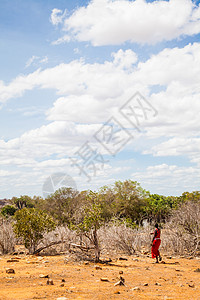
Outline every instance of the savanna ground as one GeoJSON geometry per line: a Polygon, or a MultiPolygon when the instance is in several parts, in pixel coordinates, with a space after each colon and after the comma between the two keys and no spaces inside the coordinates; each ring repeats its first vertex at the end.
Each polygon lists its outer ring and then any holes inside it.
{"type": "MultiPolygon", "coordinates": [[[[163,255],[163,262],[158,264],[154,263],[149,254],[145,254],[127,256],[120,254],[113,258],[111,262],[97,264],[93,262],[81,261],[75,261],[70,254],[66,255],[44,256],[23,255],[6,255],[0,257],[0,300],[14,300],[21,299],[25,300],[38,299],[56,299],[62,297],[65,299],[192,299],[200,299],[200,258],[167,257],[163,255]],[[121,275],[125,280],[125,286],[115,286],[114,284],[118,282],[121,275]],[[41,275],[48,275],[53,281],[53,285],[47,285],[48,278],[41,278],[41,275]],[[6,273],[7,268],[11,268],[15,270],[15,274],[10,274],[6,273]],[[128,260],[120,260],[125,257],[128,260]]],[[[101,258],[105,260],[106,256],[101,258]]]]}

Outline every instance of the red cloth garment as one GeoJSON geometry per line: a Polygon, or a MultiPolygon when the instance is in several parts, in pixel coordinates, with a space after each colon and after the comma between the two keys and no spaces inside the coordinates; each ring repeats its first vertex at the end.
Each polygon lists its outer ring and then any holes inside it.
{"type": "Polygon", "coordinates": [[[160,255],[159,251],[159,247],[161,243],[160,236],[160,231],[161,230],[157,229],[155,231],[155,237],[152,244],[151,252],[152,254],[152,258],[157,258],[155,257],[160,255]]]}

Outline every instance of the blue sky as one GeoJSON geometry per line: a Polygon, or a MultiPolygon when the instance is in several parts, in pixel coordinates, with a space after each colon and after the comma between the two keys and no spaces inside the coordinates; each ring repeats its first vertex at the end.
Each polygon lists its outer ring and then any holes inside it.
{"type": "Polygon", "coordinates": [[[199,190],[200,168],[200,144],[198,112],[200,108],[200,10],[199,1],[182,0],[158,1],[98,0],[88,1],[40,0],[36,1],[14,0],[10,1],[0,0],[0,177],[1,183],[0,198],[23,195],[43,195],[43,184],[48,177],[55,173],[68,174],[73,178],[79,190],[96,189],[106,184],[111,184],[116,180],[130,179],[139,182],[141,186],[151,192],[166,195],[179,195],[186,191],[199,190]],[[121,109],[128,99],[132,99],[126,108],[126,114],[131,107],[138,118],[138,131],[134,125],[137,121],[133,115],[123,115],[121,109]],[[115,138],[107,134],[113,130],[116,134],[115,138]],[[130,98],[137,92],[140,98],[130,98]]]}

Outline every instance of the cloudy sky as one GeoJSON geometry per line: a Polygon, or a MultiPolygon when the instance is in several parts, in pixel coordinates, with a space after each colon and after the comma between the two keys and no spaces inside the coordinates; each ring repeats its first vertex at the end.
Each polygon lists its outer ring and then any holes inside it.
{"type": "Polygon", "coordinates": [[[0,190],[0,198],[24,195],[43,195],[44,184],[50,175],[54,182],[57,174],[67,174],[63,184],[71,177],[79,190],[90,189],[94,190],[118,180],[130,179],[139,182],[141,186],[152,193],[167,195],[180,195],[184,192],[199,190],[200,186],[200,117],[200,1],[184,0],[136,1],[120,0],[95,0],[91,1],[75,0],[0,0],[0,190]]]}

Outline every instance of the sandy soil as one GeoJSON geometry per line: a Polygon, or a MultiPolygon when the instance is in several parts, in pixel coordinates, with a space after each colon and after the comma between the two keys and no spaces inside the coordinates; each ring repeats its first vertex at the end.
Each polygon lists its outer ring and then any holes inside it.
{"type": "Polygon", "coordinates": [[[97,264],[90,262],[73,262],[70,257],[65,255],[57,256],[35,256],[25,255],[11,256],[0,256],[0,300],[14,300],[21,299],[25,300],[36,299],[56,299],[60,297],[66,297],[62,299],[166,299],[200,299],[200,272],[195,272],[196,269],[200,268],[200,259],[195,258],[193,259],[163,257],[163,263],[155,264],[151,258],[146,256],[122,256],[129,260],[120,260],[120,255],[114,259],[108,264],[97,264]],[[125,279],[125,286],[114,286],[119,280],[119,275],[125,279]],[[53,285],[47,285],[48,278],[41,278],[41,275],[48,275],[53,281],[53,285]],[[15,274],[6,273],[7,268],[11,268],[15,270],[15,274]],[[102,278],[108,281],[102,281],[101,278],[102,278]]]}

